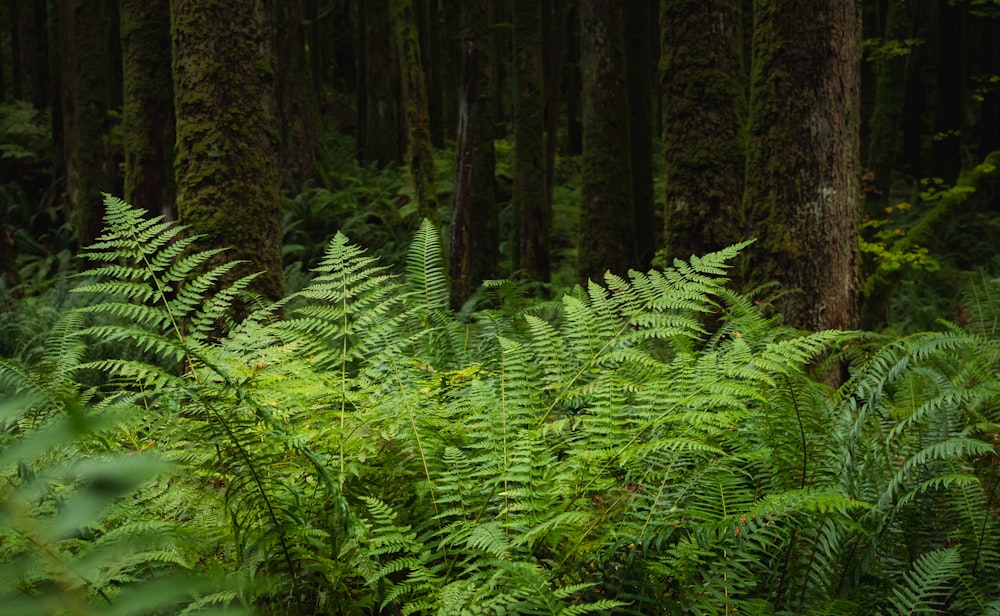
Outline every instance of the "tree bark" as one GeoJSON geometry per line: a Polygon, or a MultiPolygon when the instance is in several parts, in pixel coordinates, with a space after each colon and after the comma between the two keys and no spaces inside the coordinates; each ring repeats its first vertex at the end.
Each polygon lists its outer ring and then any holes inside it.
{"type": "Polygon", "coordinates": [[[400,68],[395,54],[389,0],[373,0],[364,2],[360,8],[363,19],[364,50],[363,57],[363,121],[361,125],[363,138],[361,144],[362,162],[367,165],[374,164],[380,168],[401,164],[409,141],[402,129],[400,117],[402,106],[400,102],[400,68]]]}
{"type": "Polygon", "coordinates": [[[751,272],[757,282],[776,280],[786,289],[800,290],[781,299],[776,305],[791,325],[812,330],[855,327],[858,321],[858,273],[857,242],[859,207],[859,96],[860,36],[857,4],[852,0],[759,0],[755,3],[750,130],[745,201],[758,244],[754,246],[751,272]]]}
{"type": "Polygon", "coordinates": [[[660,18],[662,32],[661,77],[665,195],[665,250],[668,261],[713,252],[740,241],[744,234],[743,196],[746,149],[746,121],[745,74],[743,69],[742,0],[663,0],[660,18]]]}
{"type": "Polygon", "coordinates": [[[492,102],[493,86],[490,69],[489,9],[486,0],[469,0],[462,5],[462,34],[464,42],[463,88],[459,114],[457,164],[451,225],[450,270],[452,280],[451,299],[453,307],[460,308],[482,281],[495,277],[498,260],[498,220],[494,178],[495,158],[493,142],[494,130],[492,102]]]}
{"type": "Polygon", "coordinates": [[[288,0],[276,3],[276,19],[278,80],[277,84],[282,128],[281,152],[282,188],[293,195],[300,193],[315,175],[315,163],[319,153],[321,130],[318,99],[306,51],[305,34],[302,24],[305,13],[303,0],[288,0]]]}
{"type": "Polygon", "coordinates": [[[390,0],[396,54],[401,76],[401,91],[404,125],[408,135],[407,164],[413,183],[419,218],[426,218],[438,226],[440,219],[438,201],[434,181],[433,161],[431,152],[427,92],[412,0],[390,0]]]}
{"type": "Polygon", "coordinates": [[[273,6],[266,0],[247,0],[221,5],[205,0],[171,0],[171,29],[176,120],[176,154],[177,204],[180,221],[202,237],[199,248],[231,247],[224,258],[250,261],[238,273],[263,272],[254,282],[254,289],[270,300],[283,296],[279,187],[279,124],[272,31],[273,6]]]}
{"type": "Polygon", "coordinates": [[[14,0],[11,5],[15,12],[11,17],[15,25],[13,32],[17,37],[12,42],[13,57],[17,60],[14,72],[15,98],[31,102],[38,109],[43,109],[48,103],[46,65],[45,58],[46,47],[45,42],[45,4],[30,0],[14,0]]]}
{"type": "Polygon", "coordinates": [[[63,144],[69,212],[69,219],[75,227],[80,245],[86,245],[101,232],[103,224],[103,193],[113,191],[108,111],[111,107],[110,80],[111,71],[110,60],[111,17],[107,14],[105,0],[60,0],[59,7],[61,90],[60,94],[63,144]]]}
{"type": "Polygon", "coordinates": [[[547,200],[544,137],[544,104],[542,74],[542,13],[538,0],[515,0],[513,17],[514,75],[516,96],[514,101],[515,161],[513,197],[517,213],[517,249],[515,255],[515,269],[521,270],[527,279],[547,282],[550,277],[549,256],[550,204],[547,200]]]}
{"type": "Polygon", "coordinates": [[[634,216],[630,162],[628,103],[625,87],[625,73],[622,6],[613,0],[583,0],[580,4],[581,22],[580,32],[581,52],[583,151],[581,188],[582,195],[578,265],[580,279],[601,280],[606,270],[622,275],[636,265],[634,216]]]}
{"type": "Polygon", "coordinates": [[[122,117],[125,164],[124,196],[126,201],[155,215],[162,215],[171,220],[175,218],[173,167],[174,135],[173,90],[171,70],[169,0],[121,0],[120,7],[124,103],[122,117]]]}
{"type": "Polygon", "coordinates": [[[652,85],[653,61],[648,24],[656,18],[651,0],[633,0],[622,3],[624,10],[626,81],[628,94],[630,137],[630,158],[635,229],[636,268],[646,269],[651,263],[656,249],[656,230],[654,205],[652,145],[653,130],[652,109],[652,85]]]}

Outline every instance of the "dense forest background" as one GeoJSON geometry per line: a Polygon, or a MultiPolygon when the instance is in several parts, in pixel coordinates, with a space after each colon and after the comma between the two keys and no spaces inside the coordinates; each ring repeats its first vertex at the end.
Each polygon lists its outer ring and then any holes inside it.
{"type": "Polygon", "coordinates": [[[5,614],[246,612],[272,614],[583,613],[746,614],[1000,613],[1000,277],[1000,3],[996,0],[288,0],[2,0],[0,8],[0,604],[5,614]]]}
{"type": "Polygon", "coordinates": [[[981,167],[1000,146],[997,10],[994,2],[761,3],[743,2],[333,2],[243,3],[237,16],[228,7],[179,2],[11,2],[3,3],[0,60],[3,216],[2,264],[6,288],[29,294],[63,251],[87,244],[100,231],[102,192],[117,195],[151,212],[180,220],[205,236],[204,246],[228,246],[267,274],[256,283],[272,299],[310,267],[336,228],[392,260],[424,217],[439,225],[448,243],[453,305],[470,299],[484,279],[509,278],[537,283],[546,295],[607,270],[623,273],[756,238],[738,277],[744,288],[775,282],[795,293],[780,302],[787,319],[805,327],[921,328],[953,313],[955,271],[990,265],[996,243],[995,182],[981,167]],[[917,278],[930,296],[919,301],[899,283],[917,278]]]}

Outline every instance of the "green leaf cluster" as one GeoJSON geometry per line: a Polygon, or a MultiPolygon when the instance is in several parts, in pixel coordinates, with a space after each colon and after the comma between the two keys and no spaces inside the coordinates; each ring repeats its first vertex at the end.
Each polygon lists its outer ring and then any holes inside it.
{"type": "Polygon", "coordinates": [[[400,277],[338,233],[330,242],[308,285],[268,306],[247,295],[249,278],[229,280],[234,263],[217,264],[216,252],[191,253],[183,229],[108,198],[108,230],[87,253],[96,265],[79,291],[100,299],[65,315],[34,364],[0,361],[0,390],[10,395],[3,409],[0,504],[0,600],[24,613],[197,613],[209,610],[243,610],[264,614],[755,614],[994,613],[1000,605],[997,445],[1000,354],[992,282],[971,291],[981,300],[969,327],[888,340],[847,332],[802,333],[786,327],[754,298],[727,287],[728,264],[745,244],[653,271],[613,275],[547,303],[514,302],[464,315],[451,312],[438,232],[426,221],[418,230],[400,277]],[[838,390],[826,384],[841,365],[849,376],[838,390]]]}

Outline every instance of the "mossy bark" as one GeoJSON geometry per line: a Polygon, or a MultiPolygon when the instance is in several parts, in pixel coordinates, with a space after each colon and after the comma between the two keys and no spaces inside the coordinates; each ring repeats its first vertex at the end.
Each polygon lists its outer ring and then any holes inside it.
{"type": "Polygon", "coordinates": [[[121,0],[120,6],[123,82],[124,99],[122,117],[125,164],[124,196],[126,201],[155,215],[162,215],[170,219],[175,218],[173,169],[174,123],[170,44],[169,0],[121,0]]]}
{"type": "Polygon", "coordinates": [[[626,78],[628,93],[630,135],[630,158],[635,229],[636,268],[645,269],[650,265],[656,250],[656,225],[655,221],[652,141],[654,133],[652,111],[654,65],[649,23],[658,17],[653,9],[653,3],[644,1],[623,2],[624,15],[626,78]]]}
{"type": "Polygon", "coordinates": [[[232,247],[223,258],[249,260],[239,273],[263,272],[253,285],[265,298],[275,299],[283,296],[279,187],[279,117],[274,69],[275,63],[272,34],[273,5],[265,0],[246,0],[226,4],[209,0],[171,0],[171,28],[176,125],[176,157],[177,205],[180,221],[202,236],[199,248],[232,247]]]}
{"type": "Polygon", "coordinates": [[[437,226],[440,220],[439,206],[434,181],[433,161],[431,152],[427,89],[421,61],[421,52],[412,0],[390,0],[392,25],[397,60],[400,70],[404,125],[408,138],[406,162],[413,182],[419,217],[426,218],[437,226]]]}
{"type": "Polygon", "coordinates": [[[304,43],[305,32],[302,24],[305,13],[303,0],[288,0],[275,3],[277,44],[276,44],[279,108],[281,117],[282,135],[280,155],[281,165],[281,185],[284,190],[293,195],[302,191],[316,174],[315,163],[319,154],[321,130],[318,98],[304,43]]]}
{"type": "Polygon", "coordinates": [[[464,44],[464,58],[458,134],[456,176],[450,234],[450,271],[452,280],[451,295],[452,306],[460,308],[482,281],[496,276],[498,260],[498,218],[496,202],[493,101],[493,85],[491,71],[489,28],[489,9],[487,0],[463,1],[461,31],[464,44]]]}
{"type": "Polygon", "coordinates": [[[402,164],[408,141],[401,122],[400,70],[394,49],[389,0],[373,0],[364,2],[359,8],[363,23],[363,38],[364,43],[363,66],[363,103],[359,109],[363,115],[361,147],[361,161],[367,165],[374,164],[380,168],[402,164]]]}
{"type": "Polygon", "coordinates": [[[742,0],[663,0],[660,17],[662,41],[660,67],[663,119],[664,176],[665,181],[664,244],[668,259],[689,257],[715,251],[740,241],[744,234],[743,196],[746,148],[746,121],[747,107],[743,58],[743,31],[742,0]]]}
{"type": "Polygon", "coordinates": [[[629,110],[625,81],[623,17],[621,3],[610,0],[583,0],[580,4],[580,58],[582,86],[583,157],[582,162],[580,232],[578,271],[581,279],[602,280],[604,272],[609,270],[617,274],[626,274],[628,269],[637,265],[635,250],[635,223],[632,196],[628,114],[629,110]]]}
{"type": "Polygon", "coordinates": [[[859,169],[859,102],[860,28],[856,2],[852,0],[756,0],[750,108],[750,132],[745,199],[752,234],[760,239],[752,251],[751,269],[753,282],[778,281],[784,289],[799,290],[780,299],[777,305],[789,324],[807,329],[852,328],[858,323],[858,222],[860,202],[859,169]]]}
{"type": "Polygon", "coordinates": [[[550,277],[549,246],[551,207],[547,198],[546,179],[544,103],[542,75],[542,10],[537,0],[516,0],[514,4],[513,25],[515,99],[514,105],[515,161],[513,196],[517,214],[517,249],[515,253],[515,269],[520,269],[529,280],[548,281],[550,277]]]}

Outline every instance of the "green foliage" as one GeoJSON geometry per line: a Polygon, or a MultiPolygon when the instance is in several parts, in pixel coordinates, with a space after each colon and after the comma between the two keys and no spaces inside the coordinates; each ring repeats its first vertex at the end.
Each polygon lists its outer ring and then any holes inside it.
{"type": "Polygon", "coordinates": [[[126,612],[241,607],[260,614],[584,614],[589,613],[762,614],[981,613],[995,610],[1000,594],[996,409],[1000,387],[994,280],[969,289],[976,308],[968,327],[889,340],[842,332],[797,333],[727,286],[728,264],[745,245],[645,273],[614,274],[545,304],[511,303],[461,316],[451,312],[437,229],[421,225],[398,276],[339,233],[330,241],[308,284],[275,305],[258,307],[240,322],[230,316],[249,279],[225,282],[233,263],[207,267],[213,253],[189,254],[184,230],[108,198],[108,230],[86,254],[96,264],[81,291],[97,299],[65,315],[37,361],[0,363],[0,388],[12,397],[2,456],[4,515],[14,522],[1,543],[0,593],[33,608],[41,600],[126,612]],[[809,373],[852,356],[851,377],[837,392],[809,373]]]}

